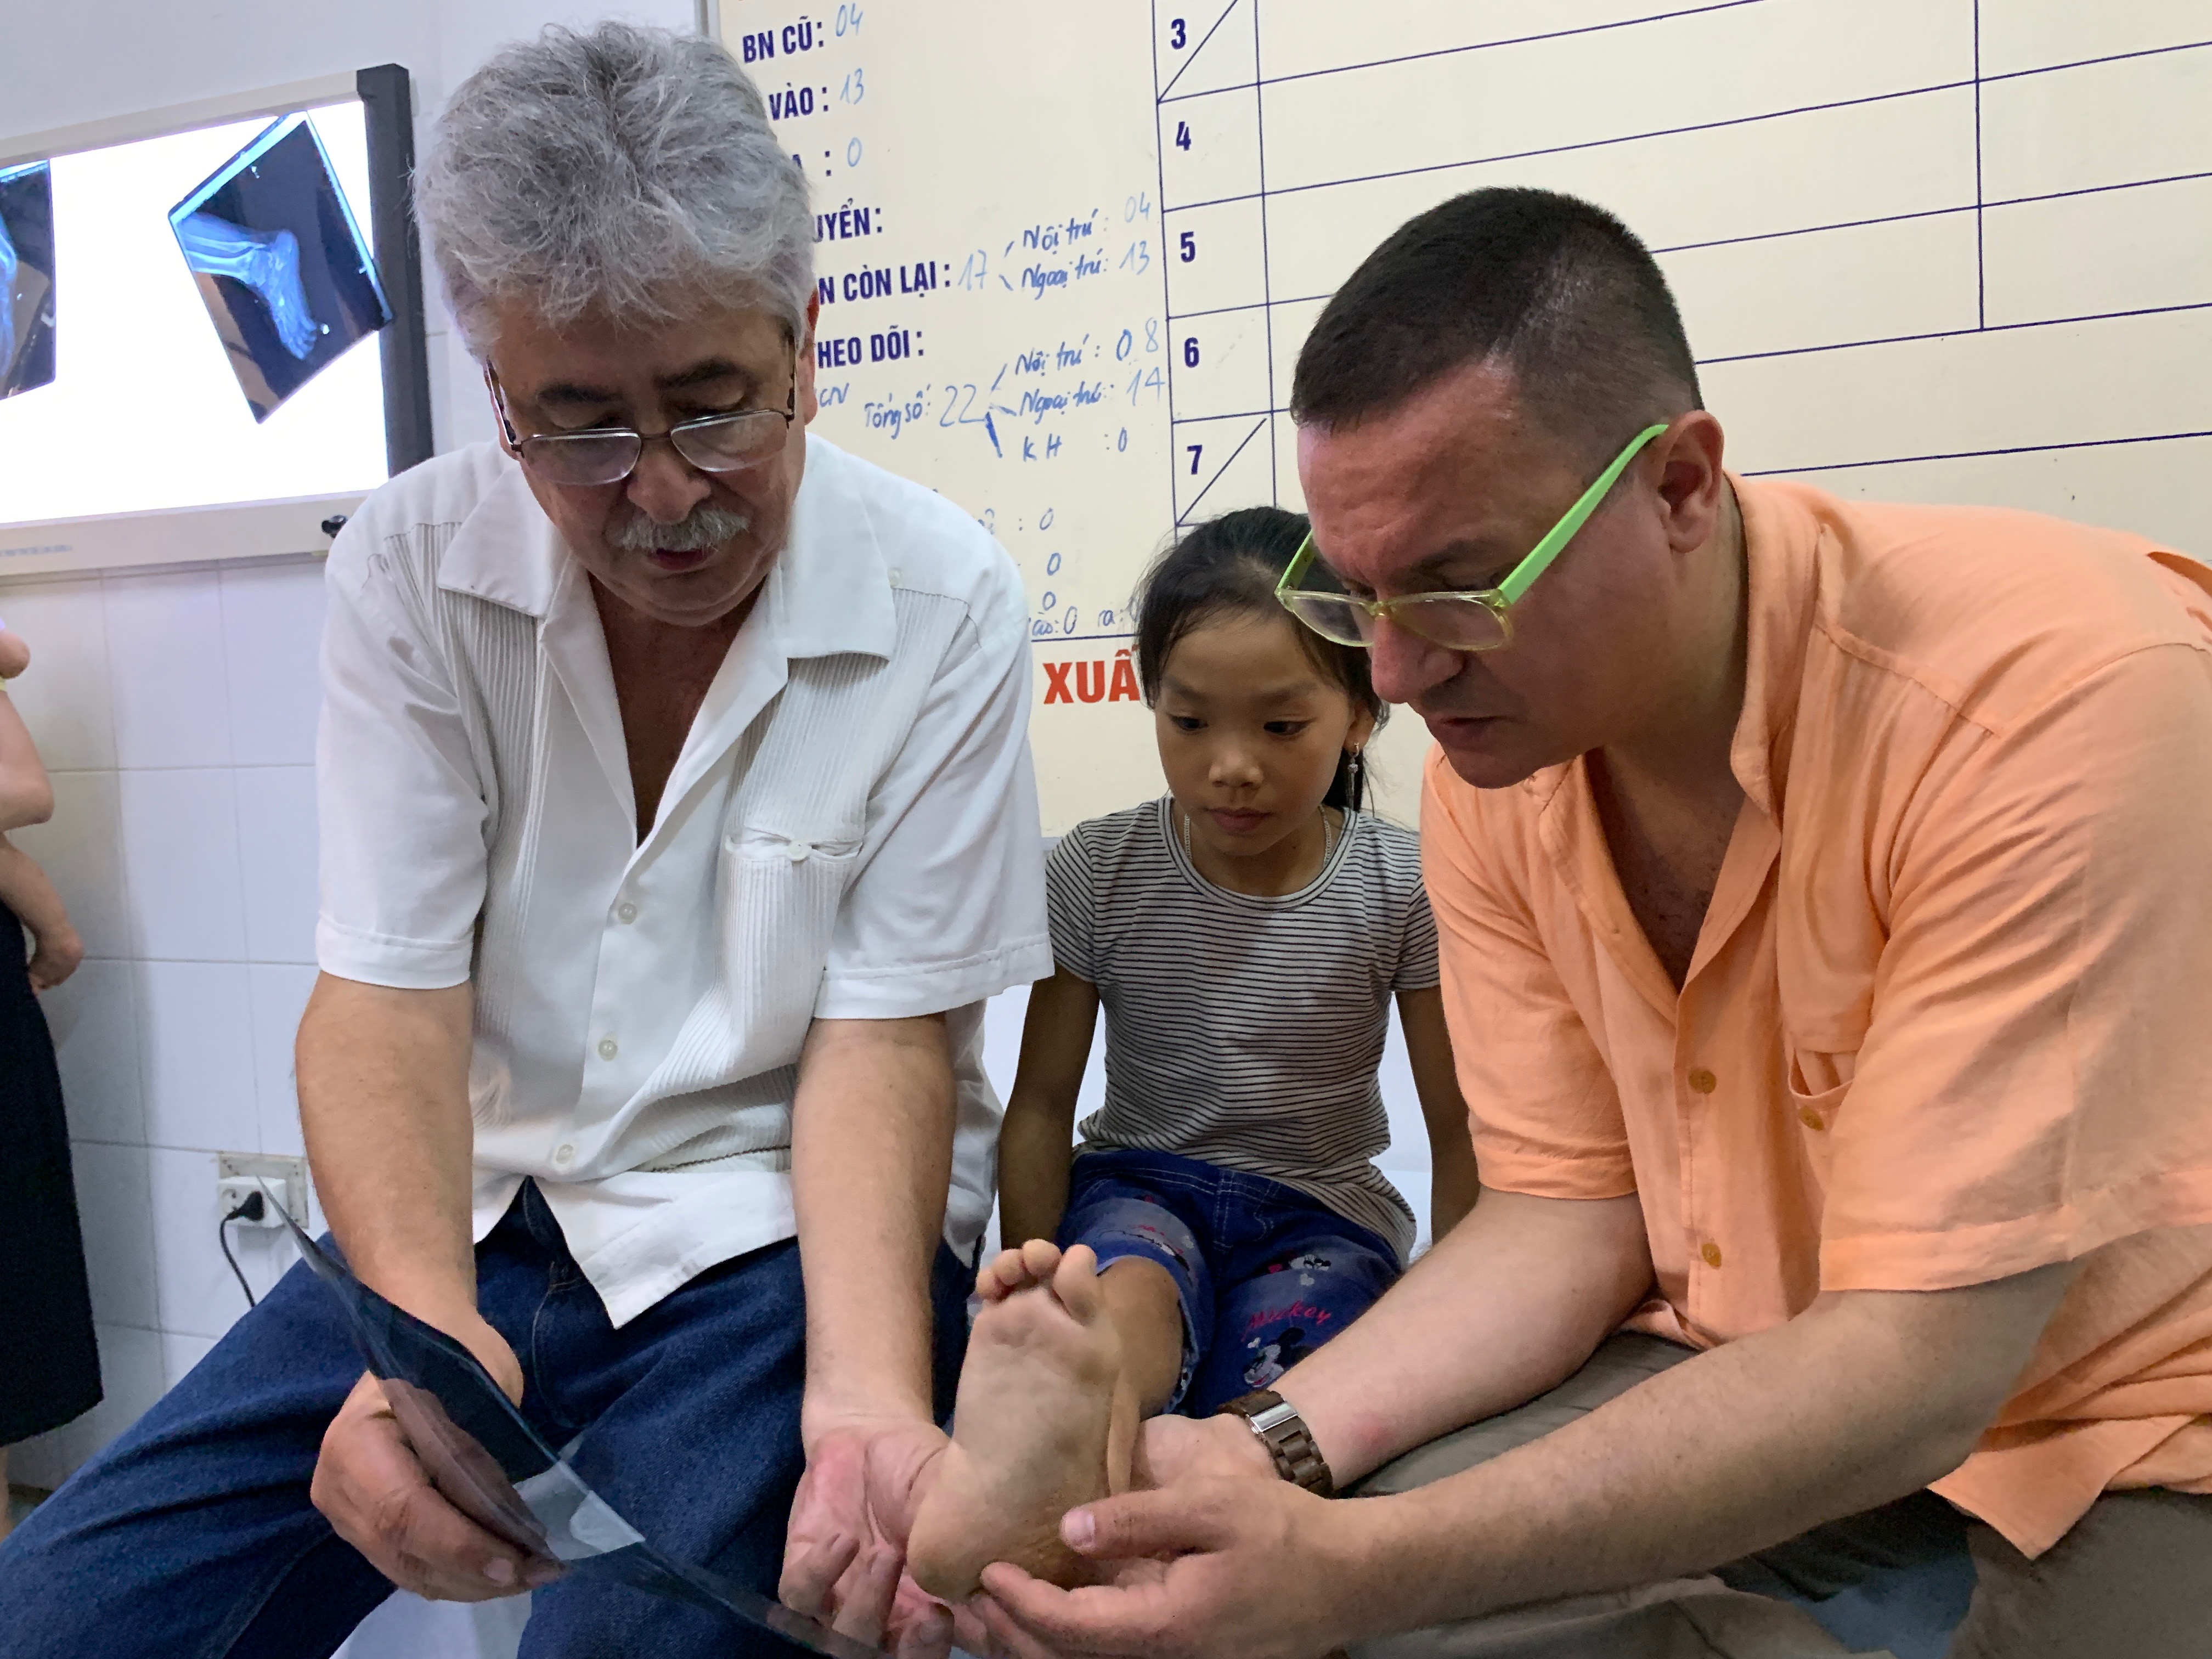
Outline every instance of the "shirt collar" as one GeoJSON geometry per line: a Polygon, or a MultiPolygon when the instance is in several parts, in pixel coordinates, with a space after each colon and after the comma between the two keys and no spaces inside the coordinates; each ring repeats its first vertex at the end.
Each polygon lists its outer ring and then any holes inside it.
{"type": "MultiPolygon", "coordinates": [[[[855,462],[827,441],[809,434],[805,473],[794,502],[789,534],[763,590],[769,647],[791,659],[858,653],[888,659],[893,653],[896,624],[890,575],[868,506],[854,487],[855,462]]],[[[439,586],[544,619],[550,614],[570,555],[529,489],[518,463],[502,456],[500,477],[458,529],[440,562],[439,586]]]]}
{"type": "Polygon", "coordinates": [[[1731,742],[1731,768],[1747,795],[1771,820],[1778,818],[1818,587],[1818,556],[1826,530],[1811,500],[1791,485],[1749,482],[1729,475],[1742,519],[1746,562],[1746,677],[1744,701],[1731,742]]]}
{"type": "Polygon", "coordinates": [[[517,461],[501,454],[498,477],[457,529],[439,562],[438,580],[441,589],[465,593],[543,619],[549,614],[568,556],[552,525],[532,494],[517,461]]]}
{"type": "Polygon", "coordinates": [[[854,653],[890,659],[897,632],[891,574],[886,564],[871,507],[857,489],[859,464],[826,441],[809,434],[805,473],[793,507],[787,546],[774,564],[763,594],[775,647],[789,659],[854,653]]]}

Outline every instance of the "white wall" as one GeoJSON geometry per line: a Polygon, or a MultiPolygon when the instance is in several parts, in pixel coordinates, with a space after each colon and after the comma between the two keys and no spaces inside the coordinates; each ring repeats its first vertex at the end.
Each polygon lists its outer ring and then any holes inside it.
{"type": "MultiPolygon", "coordinates": [[[[107,1400],[87,1417],[20,1449],[10,1468],[15,1480],[50,1486],[123,1426],[203,1355],[246,1305],[216,1244],[216,1152],[301,1152],[290,1076],[290,1037],[313,979],[315,820],[312,769],[323,570],[301,562],[0,586],[0,615],[33,644],[33,668],[10,690],[53,775],[55,817],[15,837],[53,877],[88,946],[85,963],[45,1001],[62,1072],[107,1400]]],[[[234,1228],[234,1241],[258,1294],[289,1261],[272,1235],[234,1228]]]]}

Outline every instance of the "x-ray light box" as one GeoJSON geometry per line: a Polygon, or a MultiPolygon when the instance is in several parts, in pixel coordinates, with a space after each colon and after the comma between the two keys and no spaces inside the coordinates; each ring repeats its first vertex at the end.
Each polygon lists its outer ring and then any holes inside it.
{"type": "Polygon", "coordinates": [[[66,570],[318,551],[328,545],[325,526],[391,475],[431,453],[419,261],[408,194],[412,121],[405,70],[390,65],[233,100],[0,143],[0,580],[66,570]]]}

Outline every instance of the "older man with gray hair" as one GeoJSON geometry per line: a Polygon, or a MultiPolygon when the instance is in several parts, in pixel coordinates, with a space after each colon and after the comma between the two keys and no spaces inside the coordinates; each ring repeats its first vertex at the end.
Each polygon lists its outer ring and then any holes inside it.
{"type": "MultiPolygon", "coordinates": [[[[299,1034],[297,1073],[307,1144],[335,1241],[367,1284],[465,1345],[616,1509],[667,1551],[830,1616],[848,1634],[942,1644],[941,1610],[892,1614],[912,1491],[945,1440],[935,1425],[962,1354],[966,1268],[988,1213],[995,1105],[978,1066],[981,1001],[1049,972],[1027,718],[1026,604],[1011,561],[956,507],[812,439],[814,297],[806,189],[741,70],[707,40],[611,24],[504,51],[456,93],[418,183],[422,212],[501,436],[417,467],[372,497],[332,550],[320,753],[322,974],[299,1034]]],[[[297,1268],[158,1405],[35,1514],[0,1559],[0,1627],[15,1659],[157,1654],[325,1656],[392,1588],[468,1601],[537,1589],[526,1655],[689,1655],[757,1650],[706,1613],[575,1578],[483,1531],[439,1495],[357,1358],[334,1300],[297,1268]]]]}

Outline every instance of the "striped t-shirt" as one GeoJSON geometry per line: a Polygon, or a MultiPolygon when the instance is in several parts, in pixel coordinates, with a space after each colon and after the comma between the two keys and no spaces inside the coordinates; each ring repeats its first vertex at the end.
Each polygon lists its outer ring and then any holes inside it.
{"type": "Polygon", "coordinates": [[[1081,823],[1054,848],[1046,870],[1055,966],[1097,987],[1107,1020],[1105,1105],[1081,1125],[1082,1151],[1146,1150],[1173,1153],[1282,1182],[1390,1241],[1406,1259],[1416,1232],[1407,1203],[1371,1162],[1390,1139],[1377,1078],[1393,994],[1439,984],[1437,930],[1422,885],[1418,836],[1370,815],[1351,812],[1323,870],[1303,890],[1275,897],[1229,892],[1199,875],[1175,834],[1169,797],[1081,823]]]}

